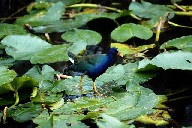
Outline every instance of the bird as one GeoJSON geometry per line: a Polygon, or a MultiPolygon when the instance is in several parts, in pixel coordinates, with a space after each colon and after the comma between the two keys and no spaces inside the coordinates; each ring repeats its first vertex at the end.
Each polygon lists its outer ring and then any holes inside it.
{"type": "MultiPolygon", "coordinates": [[[[107,54],[97,54],[79,57],[73,57],[74,61],[74,63],[71,68],[72,70],[76,72],[80,72],[82,73],[79,86],[80,86],[80,90],[82,90],[82,86],[83,78],[86,74],[89,78],[91,78],[93,82],[93,86],[94,94],[97,95],[97,94],[100,95],[100,94],[97,90],[96,86],[96,82],[95,82],[97,77],[98,77],[105,72],[108,68],[108,67],[112,66],[115,62],[118,56],[120,56],[122,57],[121,53],[117,50],[119,49],[113,47],[108,50],[107,54]]],[[[71,56],[70,54],[69,56],[71,56]]]]}

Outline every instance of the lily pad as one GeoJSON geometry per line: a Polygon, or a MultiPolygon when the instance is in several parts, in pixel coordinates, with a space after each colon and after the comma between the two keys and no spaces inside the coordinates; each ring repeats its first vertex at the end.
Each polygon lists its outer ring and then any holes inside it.
{"type": "Polygon", "coordinates": [[[11,24],[0,24],[1,31],[0,32],[0,39],[8,35],[21,34],[26,34],[25,28],[24,30],[23,27],[17,25],[11,24]]]}
{"type": "Polygon", "coordinates": [[[191,52],[177,51],[175,52],[166,52],[159,54],[151,60],[147,60],[147,62],[145,59],[141,61],[140,62],[138,67],[140,70],[145,69],[148,65],[152,65],[162,68],[166,70],[169,69],[173,69],[188,70],[192,70],[192,54],[191,52]]]}
{"type": "Polygon", "coordinates": [[[111,127],[120,128],[130,128],[132,127],[121,122],[116,118],[105,114],[101,114],[101,117],[104,119],[100,121],[97,121],[97,125],[101,128],[113,128],[111,127]]]}
{"type": "Polygon", "coordinates": [[[1,42],[2,44],[8,46],[5,49],[7,54],[12,56],[15,60],[30,60],[33,55],[37,52],[45,49],[49,47],[51,47],[51,45],[45,41],[38,37],[30,35],[8,35],[10,36],[6,36],[1,42]]]}
{"type": "Polygon", "coordinates": [[[30,25],[36,26],[34,28],[33,26],[33,31],[37,33],[44,33],[59,32],[64,32],[70,30],[74,30],[72,29],[78,28],[85,24],[87,22],[83,21],[74,19],[69,19],[65,20],[62,20],[50,22],[44,22],[40,24],[41,23],[36,23],[32,22],[30,25]]]}
{"type": "Polygon", "coordinates": [[[77,55],[82,51],[86,49],[87,43],[85,42],[75,42],[68,48],[68,52],[69,51],[75,55],[77,55]],[[79,45],[80,44],[82,45],[79,45]]]}
{"type": "Polygon", "coordinates": [[[134,54],[144,51],[148,49],[156,47],[155,46],[155,44],[146,45],[142,45],[137,47],[133,47],[127,44],[115,43],[111,43],[111,47],[115,47],[119,49],[117,50],[121,52],[121,54],[126,55],[130,54],[134,54]]]}
{"type": "Polygon", "coordinates": [[[51,22],[60,20],[61,17],[65,10],[64,5],[62,2],[58,2],[54,4],[47,10],[49,11],[43,10],[41,10],[34,13],[34,12],[21,18],[18,18],[16,22],[18,24],[22,24],[20,25],[26,24],[26,23],[31,25],[35,25],[38,26],[36,25],[49,24],[51,22]]]}
{"type": "Polygon", "coordinates": [[[172,48],[176,48],[181,50],[186,51],[192,52],[192,35],[188,35],[190,36],[185,36],[171,40],[170,39],[167,43],[166,41],[166,44],[162,44],[160,48],[162,49],[166,48],[167,49],[172,48]]]}
{"type": "Polygon", "coordinates": [[[29,71],[25,73],[25,75],[31,77],[37,81],[40,82],[47,80],[53,81],[54,79],[55,81],[54,75],[58,73],[59,72],[57,72],[51,67],[47,65],[43,65],[42,69],[38,68],[40,67],[36,65],[37,66],[35,66],[29,70],[29,71]]]}
{"type": "Polygon", "coordinates": [[[43,111],[43,107],[42,109],[41,104],[33,104],[31,101],[30,103],[22,104],[19,105],[8,109],[7,116],[7,117],[11,117],[15,120],[19,122],[25,122],[31,120],[39,115],[41,115],[39,114],[43,111]]]}
{"type": "Polygon", "coordinates": [[[79,43],[84,42],[88,44],[86,45],[97,45],[99,42],[100,44],[100,42],[102,38],[100,34],[94,31],[88,30],[74,29],[76,30],[70,31],[65,32],[67,33],[62,34],[62,39],[66,40],[68,42],[79,42],[78,46],[79,45],[82,45],[79,43]]]}
{"type": "Polygon", "coordinates": [[[65,45],[66,44],[62,45],[53,45],[49,48],[47,48],[43,50],[38,52],[32,56],[30,60],[32,64],[37,64],[37,63],[41,64],[48,63],[52,63],[62,61],[66,61],[68,60],[67,49],[69,45],[65,45]]]}
{"type": "Polygon", "coordinates": [[[119,42],[124,42],[128,40],[133,37],[137,37],[138,38],[147,40],[147,39],[151,38],[153,34],[151,30],[141,25],[138,25],[131,23],[127,24],[124,24],[118,27],[114,30],[112,31],[111,36],[113,39],[119,42]]]}
{"type": "Polygon", "coordinates": [[[104,82],[107,82],[111,81],[115,80],[113,81],[117,80],[122,77],[125,73],[124,67],[120,64],[119,65],[111,67],[109,69],[108,68],[106,72],[97,78],[97,80],[104,82]]]}
{"type": "Polygon", "coordinates": [[[130,87],[129,93],[124,93],[123,96],[117,100],[108,104],[105,113],[114,117],[115,117],[121,121],[123,121],[133,119],[138,117],[142,115],[148,114],[154,112],[153,107],[157,107],[156,106],[158,102],[158,96],[155,94],[149,89],[140,86],[136,86],[134,87],[130,87]]]}
{"type": "Polygon", "coordinates": [[[140,72],[136,71],[138,70],[138,64],[134,63],[130,63],[123,65],[123,66],[125,70],[125,74],[120,78],[116,81],[115,82],[119,85],[125,85],[127,86],[127,90],[129,86],[134,86],[147,81],[155,76],[156,74],[154,71],[153,73],[147,72],[140,72]]]}
{"type": "Polygon", "coordinates": [[[13,80],[16,76],[17,75],[15,71],[14,70],[10,70],[3,66],[0,66],[0,86],[6,83],[8,83],[12,81],[13,81],[13,80]]]}
{"type": "Polygon", "coordinates": [[[132,2],[129,7],[129,10],[132,10],[134,14],[135,14],[140,17],[145,18],[154,18],[158,17],[158,18],[162,17],[166,17],[168,14],[168,18],[170,19],[174,17],[174,12],[173,10],[169,8],[164,5],[151,4],[151,3],[143,1],[144,0],[141,0],[141,3],[136,2],[132,2]]]}
{"type": "Polygon", "coordinates": [[[47,14],[43,17],[38,20],[42,21],[56,21],[60,20],[60,19],[65,11],[64,4],[60,1],[56,3],[51,7],[49,8],[47,14]]]}

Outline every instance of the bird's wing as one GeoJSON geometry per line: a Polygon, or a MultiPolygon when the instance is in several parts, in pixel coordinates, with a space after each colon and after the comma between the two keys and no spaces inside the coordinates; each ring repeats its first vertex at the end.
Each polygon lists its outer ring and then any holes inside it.
{"type": "Polygon", "coordinates": [[[93,55],[89,56],[88,55],[86,59],[88,64],[90,65],[94,65],[93,66],[102,61],[105,56],[105,54],[100,54],[96,55],[93,55]]]}
{"type": "Polygon", "coordinates": [[[96,54],[98,55],[92,55],[80,57],[80,58],[78,57],[77,61],[75,61],[74,65],[70,68],[72,68],[72,70],[79,72],[85,73],[88,69],[91,69],[95,67],[96,64],[97,66],[97,63],[101,62],[105,55],[103,54],[98,54],[100,55],[96,54]]]}

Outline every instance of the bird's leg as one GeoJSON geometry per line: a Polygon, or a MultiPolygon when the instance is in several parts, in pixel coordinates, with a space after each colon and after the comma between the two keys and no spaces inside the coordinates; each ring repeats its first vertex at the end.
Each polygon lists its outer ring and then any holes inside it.
{"type": "Polygon", "coordinates": [[[101,95],[97,90],[96,86],[96,82],[94,81],[93,80],[93,85],[94,95],[101,95]]]}
{"type": "Polygon", "coordinates": [[[81,75],[80,83],[79,86],[81,91],[83,91],[82,86],[83,79],[85,75],[83,75],[85,74],[81,75]]]}

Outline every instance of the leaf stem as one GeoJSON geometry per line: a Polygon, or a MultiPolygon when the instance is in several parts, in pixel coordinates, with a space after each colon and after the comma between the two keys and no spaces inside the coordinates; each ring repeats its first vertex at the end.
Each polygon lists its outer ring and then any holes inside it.
{"type": "Polygon", "coordinates": [[[116,8],[109,7],[105,6],[102,6],[98,4],[87,4],[83,3],[85,4],[76,4],[69,6],[65,7],[67,8],[71,8],[80,7],[87,7],[98,8],[102,8],[113,11],[117,12],[121,12],[121,10],[116,8]]]}
{"type": "Polygon", "coordinates": [[[187,16],[192,16],[192,11],[187,12],[176,11],[174,12],[176,15],[187,16]]]}
{"type": "MultiPolygon", "coordinates": [[[[180,5],[181,8],[187,11],[192,11],[192,6],[186,6],[180,5]]],[[[168,5],[166,6],[172,9],[176,9],[179,8],[174,5],[168,5]]]]}
{"type": "Polygon", "coordinates": [[[12,107],[18,104],[19,102],[19,98],[18,91],[16,91],[14,95],[15,97],[15,103],[10,107],[12,107]]]}
{"type": "Polygon", "coordinates": [[[182,8],[181,6],[176,3],[173,3],[174,6],[185,12],[186,12],[186,9],[182,8]]]}
{"type": "Polygon", "coordinates": [[[156,35],[155,42],[158,42],[159,40],[159,38],[161,30],[162,23],[162,19],[160,17],[160,20],[157,26],[157,30],[156,35]]]}
{"type": "Polygon", "coordinates": [[[0,18],[5,20],[1,21],[1,23],[5,22],[6,20],[7,19],[11,19],[12,17],[13,16],[20,12],[26,8],[28,7],[26,6],[25,6],[21,8],[6,18],[6,19],[2,18],[0,18]]]}
{"type": "Polygon", "coordinates": [[[190,98],[192,98],[192,96],[182,96],[184,97],[173,98],[175,99],[170,99],[169,102],[180,100],[190,98]]]}
{"type": "Polygon", "coordinates": [[[180,25],[170,21],[168,21],[169,24],[174,26],[177,27],[178,27],[191,28],[192,28],[192,27],[188,26],[180,25]]]}

